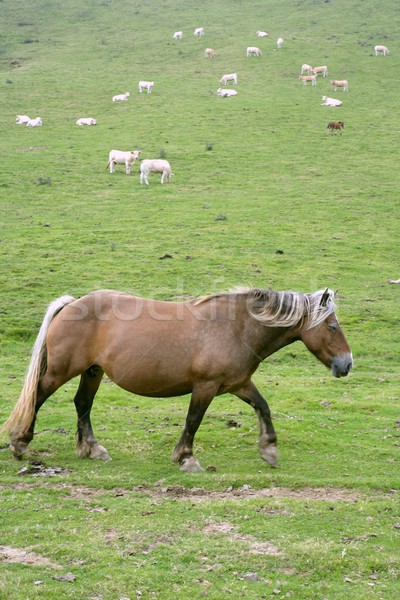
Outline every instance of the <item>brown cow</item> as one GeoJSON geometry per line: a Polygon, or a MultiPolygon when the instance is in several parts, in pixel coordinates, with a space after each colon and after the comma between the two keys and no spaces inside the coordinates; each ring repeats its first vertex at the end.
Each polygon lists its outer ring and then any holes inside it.
{"type": "Polygon", "coordinates": [[[342,132],[341,131],[344,127],[344,122],[342,121],[334,121],[328,123],[327,128],[331,130],[331,133],[339,131],[340,134],[340,136],[342,132]]]}

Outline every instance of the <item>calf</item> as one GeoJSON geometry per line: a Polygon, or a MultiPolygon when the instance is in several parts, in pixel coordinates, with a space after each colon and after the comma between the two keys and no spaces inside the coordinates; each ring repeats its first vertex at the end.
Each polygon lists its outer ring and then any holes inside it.
{"type": "Polygon", "coordinates": [[[76,125],[80,126],[87,125],[96,125],[97,123],[96,119],[92,118],[81,118],[76,121],[76,125]]]}
{"type": "Polygon", "coordinates": [[[142,93],[143,89],[146,89],[148,94],[151,93],[152,89],[154,85],[154,82],[146,81],[139,81],[138,88],[140,93],[142,93]]]}
{"type": "Polygon", "coordinates": [[[342,106],[343,102],[340,100],[336,100],[336,98],[328,98],[328,96],[322,96],[322,102],[321,106],[342,106]]]}
{"type": "Polygon", "coordinates": [[[382,45],[376,45],[374,48],[374,52],[375,56],[381,55],[385,56],[390,54],[389,50],[386,46],[382,45]]]}
{"type": "Polygon", "coordinates": [[[239,93],[235,90],[231,89],[218,88],[216,94],[223,97],[235,96],[239,93]]]}
{"type": "Polygon", "coordinates": [[[141,151],[137,150],[133,151],[127,151],[111,150],[109,154],[109,159],[106,168],[110,167],[110,173],[114,173],[116,164],[125,164],[126,170],[126,174],[129,175],[133,166],[135,162],[138,158],[141,151]]]}
{"type": "Polygon", "coordinates": [[[335,132],[335,134],[336,134],[338,130],[341,136],[342,132],[342,131],[344,127],[344,122],[342,121],[334,121],[328,123],[327,128],[331,130],[331,133],[335,132]]]}
{"type": "Polygon", "coordinates": [[[262,54],[261,50],[257,47],[247,47],[246,54],[247,57],[254,56],[261,56],[262,54]]]}
{"type": "Polygon", "coordinates": [[[312,74],[313,68],[311,65],[305,63],[305,64],[302,65],[301,70],[301,75],[305,74],[306,72],[308,75],[312,74]]]}
{"type": "Polygon", "coordinates": [[[113,96],[112,100],[113,102],[120,101],[127,101],[130,95],[129,91],[124,94],[122,94],[113,96]]]}
{"type": "Polygon", "coordinates": [[[199,37],[203,37],[204,35],[204,28],[202,27],[198,28],[196,28],[194,32],[194,36],[199,37]]]}
{"type": "Polygon", "coordinates": [[[221,85],[225,85],[229,82],[231,82],[236,85],[237,83],[237,74],[235,73],[231,73],[233,74],[227,74],[223,75],[219,81],[219,82],[221,85]]]}
{"type": "Polygon", "coordinates": [[[206,48],[205,53],[205,58],[215,58],[216,56],[216,52],[211,48],[206,48]]]}
{"type": "Polygon", "coordinates": [[[323,77],[326,77],[328,74],[328,69],[326,65],[324,66],[319,66],[312,69],[312,73],[316,75],[317,75],[320,73],[322,73],[323,77]]]}
{"type": "Polygon", "coordinates": [[[142,184],[144,179],[146,185],[149,185],[148,178],[149,173],[161,173],[161,184],[163,184],[165,179],[169,182],[172,175],[170,163],[163,159],[146,159],[141,162],[140,167],[140,184],[142,184]]]}
{"type": "Polygon", "coordinates": [[[317,76],[315,75],[302,75],[298,78],[303,82],[303,85],[307,85],[308,82],[311,82],[312,87],[317,85],[317,76]]]}
{"type": "Polygon", "coordinates": [[[343,103],[339,100],[332,98],[326,97],[328,96],[323,96],[322,99],[323,101],[321,105],[328,106],[341,106],[342,104],[343,103]]]}
{"type": "Polygon", "coordinates": [[[344,92],[347,92],[348,90],[348,81],[346,80],[331,80],[331,83],[333,87],[333,90],[336,91],[338,87],[339,88],[342,88],[344,92]]]}

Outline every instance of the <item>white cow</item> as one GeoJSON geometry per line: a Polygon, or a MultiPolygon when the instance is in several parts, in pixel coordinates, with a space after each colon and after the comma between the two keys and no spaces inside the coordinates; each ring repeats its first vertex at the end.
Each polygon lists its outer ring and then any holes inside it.
{"type": "Polygon", "coordinates": [[[254,56],[261,56],[262,54],[261,50],[257,47],[247,47],[246,54],[247,57],[254,56]]]}
{"type": "Polygon", "coordinates": [[[344,92],[347,92],[348,90],[348,81],[346,80],[331,80],[331,83],[333,87],[333,90],[336,91],[338,87],[339,88],[342,88],[344,92]]]}
{"type": "Polygon", "coordinates": [[[106,168],[110,167],[110,173],[114,173],[116,164],[125,164],[126,170],[126,174],[129,175],[133,166],[138,158],[141,152],[140,150],[128,151],[111,150],[109,154],[109,159],[106,168]]]}
{"type": "Polygon", "coordinates": [[[304,63],[301,68],[301,75],[305,74],[306,72],[309,76],[312,73],[313,69],[313,68],[311,65],[304,63]]]}
{"type": "Polygon", "coordinates": [[[268,35],[269,34],[265,31],[257,31],[256,34],[258,37],[267,37],[268,35]]]}
{"type": "Polygon", "coordinates": [[[216,52],[211,48],[206,48],[205,53],[205,58],[215,58],[216,56],[216,52]]]}
{"type": "Polygon", "coordinates": [[[328,74],[328,68],[325,64],[324,66],[319,66],[312,69],[313,74],[319,75],[317,74],[322,73],[323,77],[326,77],[328,74]]]}
{"type": "Polygon", "coordinates": [[[284,41],[283,38],[282,39],[281,37],[277,39],[277,47],[279,50],[282,46],[284,41]]]}
{"type": "Polygon", "coordinates": [[[140,93],[142,93],[143,89],[147,90],[148,95],[150,93],[151,93],[154,83],[153,81],[139,81],[138,88],[140,93]]]}
{"type": "Polygon", "coordinates": [[[308,82],[311,82],[312,87],[317,85],[317,76],[315,75],[302,75],[298,77],[303,83],[303,85],[307,85],[308,82]]]}
{"type": "Polygon", "coordinates": [[[204,28],[202,27],[198,28],[196,28],[194,32],[194,36],[199,37],[203,37],[204,35],[204,28]]]}
{"type": "Polygon", "coordinates": [[[130,95],[129,91],[124,94],[122,94],[113,96],[112,100],[113,102],[120,101],[127,101],[130,95]]]}
{"type": "Polygon", "coordinates": [[[239,93],[235,90],[231,89],[218,88],[216,94],[223,97],[235,96],[239,93]]]}
{"type": "Polygon", "coordinates": [[[173,36],[174,41],[175,40],[182,39],[183,37],[183,32],[181,31],[176,31],[173,36]]]}
{"type": "Polygon", "coordinates": [[[29,122],[31,120],[29,116],[25,115],[17,115],[16,118],[16,124],[25,124],[29,122]]]}
{"type": "Polygon", "coordinates": [[[149,173],[161,173],[161,184],[163,184],[165,179],[169,182],[171,177],[173,174],[171,171],[171,167],[168,161],[163,159],[146,159],[141,162],[140,167],[140,184],[142,184],[144,179],[146,185],[149,185],[148,178],[149,173]]]}
{"type": "Polygon", "coordinates": [[[323,101],[321,105],[328,106],[341,106],[343,101],[325,96],[323,96],[322,99],[323,101]]]}
{"type": "Polygon", "coordinates": [[[97,123],[96,119],[92,118],[80,118],[76,121],[76,125],[80,126],[87,125],[96,125],[97,123]]]}
{"type": "Polygon", "coordinates": [[[225,85],[229,82],[231,82],[236,85],[237,83],[237,74],[235,73],[231,73],[233,74],[227,74],[223,75],[219,81],[219,82],[221,85],[225,85]]]}
{"type": "Polygon", "coordinates": [[[29,120],[26,124],[26,126],[31,127],[42,126],[42,121],[40,117],[36,117],[35,119],[29,119],[29,120]]]}
{"type": "Polygon", "coordinates": [[[376,45],[374,48],[374,52],[375,56],[378,56],[380,54],[384,56],[390,54],[389,50],[386,46],[382,45],[376,45]]]}

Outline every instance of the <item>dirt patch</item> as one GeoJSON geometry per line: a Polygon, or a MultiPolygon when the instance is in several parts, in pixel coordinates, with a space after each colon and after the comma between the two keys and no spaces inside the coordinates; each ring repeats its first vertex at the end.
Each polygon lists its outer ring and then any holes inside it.
{"type": "Polygon", "coordinates": [[[31,547],[24,549],[20,549],[7,546],[0,546],[0,560],[6,563],[17,563],[32,566],[47,566],[56,569],[61,569],[62,567],[46,558],[39,555],[34,552],[31,547]]]}
{"type": "Polygon", "coordinates": [[[226,522],[218,523],[213,522],[211,523],[207,523],[201,532],[207,535],[224,535],[226,539],[234,543],[241,542],[247,544],[250,553],[260,555],[269,555],[278,556],[282,554],[276,546],[268,542],[261,542],[250,535],[240,535],[231,524],[226,522]]]}
{"type": "MultiPolygon", "coordinates": [[[[155,500],[171,499],[177,501],[194,503],[220,501],[234,501],[275,498],[281,499],[308,500],[324,501],[332,503],[337,502],[354,502],[366,496],[358,491],[344,488],[318,487],[319,488],[306,487],[295,489],[283,487],[275,487],[255,489],[248,485],[237,488],[229,487],[225,490],[220,491],[208,490],[202,487],[189,488],[184,486],[169,486],[162,480],[152,488],[140,485],[129,488],[98,489],[61,483],[55,484],[46,484],[45,489],[65,491],[66,496],[70,498],[86,500],[108,494],[122,497],[134,493],[146,495],[155,500]]],[[[10,486],[0,485],[0,491],[13,490],[41,489],[38,485],[27,483],[21,483],[10,486]]],[[[391,497],[398,492],[394,490],[385,493],[377,490],[370,493],[367,498],[386,498],[391,497]]],[[[53,467],[57,472],[53,474],[63,474],[53,467]]]]}

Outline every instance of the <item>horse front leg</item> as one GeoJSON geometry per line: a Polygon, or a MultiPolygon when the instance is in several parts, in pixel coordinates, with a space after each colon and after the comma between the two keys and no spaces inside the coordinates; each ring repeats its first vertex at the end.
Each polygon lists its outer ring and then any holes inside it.
{"type": "Polygon", "coordinates": [[[81,376],[79,387],[75,396],[74,401],[77,413],[77,455],[81,458],[89,458],[105,460],[112,460],[107,451],[103,446],[99,445],[93,433],[91,424],[90,415],[95,395],[98,389],[104,372],[99,366],[95,365],[85,371],[81,376]]]}
{"type": "Polygon", "coordinates": [[[272,466],[275,467],[278,461],[277,442],[277,437],[272,422],[269,406],[252,381],[250,381],[247,385],[234,392],[238,397],[254,408],[259,420],[260,431],[259,440],[259,449],[261,457],[272,466]]]}
{"type": "Polygon", "coordinates": [[[219,385],[214,382],[202,382],[194,386],[184,428],[180,439],[173,452],[173,460],[181,465],[180,469],[187,472],[200,471],[204,470],[197,459],[193,456],[193,447],[194,437],[201,423],[207,409],[218,391],[219,385]]]}

